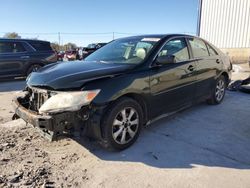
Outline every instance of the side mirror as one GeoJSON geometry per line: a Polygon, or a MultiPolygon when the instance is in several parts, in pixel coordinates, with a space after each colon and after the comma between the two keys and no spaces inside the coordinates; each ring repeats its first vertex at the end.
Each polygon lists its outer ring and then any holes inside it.
{"type": "Polygon", "coordinates": [[[156,64],[160,65],[171,64],[176,63],[175,56],[173,55],[167,55],[165,56],[161,56],[157,57],[156,64]]]}

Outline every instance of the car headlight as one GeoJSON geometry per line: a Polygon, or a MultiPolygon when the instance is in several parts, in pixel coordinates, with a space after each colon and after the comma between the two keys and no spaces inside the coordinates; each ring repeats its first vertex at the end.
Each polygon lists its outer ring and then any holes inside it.
{"type": "Polygon", "coordinates": [[[75,111],[80,110],[82,106],[90,104],[93,99],[97,96],[100,91],[99,88],[98,90],[70,92],[61,92],[51,97],[40,107],[39,112],[40,113],[56,113],[66,111],[75,111]]]}

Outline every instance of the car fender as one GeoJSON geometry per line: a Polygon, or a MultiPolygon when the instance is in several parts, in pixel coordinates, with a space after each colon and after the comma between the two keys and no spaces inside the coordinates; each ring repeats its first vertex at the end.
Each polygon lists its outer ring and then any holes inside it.
{"type": "Polygon", "coordinates": [[[87,83],[83,86],[83,90],[92,90],[99,89],[101,90],[99,94],[97,96],[92,102],[97,105],[101,105],[109,103],[125,95],[130,94],[137,94],[145,98],[147,98],[147,96],[150,92],[149,81],[149,76],[145,74],[147,73],[145,72],[136,72],[138,73],[126,74],[126,73],[121,75],[112,77],[112,76],[97,80],[92,81],[87,83]]]}

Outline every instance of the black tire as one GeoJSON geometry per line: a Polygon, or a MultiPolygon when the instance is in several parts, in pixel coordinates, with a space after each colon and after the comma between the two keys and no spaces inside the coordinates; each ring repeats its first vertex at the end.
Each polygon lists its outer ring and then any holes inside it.
{"type": "Polygon", "coordinates": [[[225,94],[226,88],[226,84],[227,86],[226,80],[224,76],[220,76],[216,81],[215,87],[213,89],[211,97],[207,100],[207,103],[212,105],[216,105],[221,103],[223,101],[225,94]],[[218,96],[218,92],[220,93],[218,96]]]}
{"type": "Polygon", "coordinates": [[[105,147],[110,149],[121,150],[125,149],[132,145],[137,139],[140,133],[140,132],[142,126],[143,112],[141,106],[134,100],[130,98],[126,97],[119,99],[110,106],[108,107],[108,111],[104,114],[104,118],[102,122],[102,127],[104,142],[101,144],[105,147]],[[133,112],[134,110],[134,115],[130,116],[133,112]],[[137,125],[134,123],[138,121],[137,125]],[[117,124],[114,122],[119,122],[119,124],[117,124]],[[123,135],[125,135],[125,137],[123,140],[123,135]],[[126,117],[125,119],[122,117],[126,117]],[[133,124],[131,123],[134,122],[133,124]]]}
{"type": "Polygon", "coordinates": [[[239,89],[240,91],[246,93],[250,94],[250,84],[246,85],[241,85],[239,89]]]}
{"type": "Polygon", "coordinates": [[[38,64],[34,64],[32,65],[28,68],[28,69],[26,73],[26,75],[27,77],[30,73],[35,72],[42,67],[42,66],[38,64]]]}

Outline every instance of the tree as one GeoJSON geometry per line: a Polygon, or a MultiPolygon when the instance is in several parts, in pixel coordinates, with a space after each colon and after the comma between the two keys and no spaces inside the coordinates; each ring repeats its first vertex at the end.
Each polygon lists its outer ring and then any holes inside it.
{"type": "Polygon", "coordinates": [[[62,48],[62,46],[59,46],[59,44],[55,42],[52,42],[51,45],[52,49],[56,51],[60,51],[62,48]]]}
{"type": "Polygon", "coordinates": [[[16,39],[20,39],[22,37],[17,34],[19,33],[13,32],[8,32],[10,33],[6,33],[4,36],[4,38],[16,39]]]}
{"type": "Polygon", "coordinates": [[[68,43],[64,45],[64,50],[72,50],[77,48],[77,45],[73,43],[68,43]]]}

